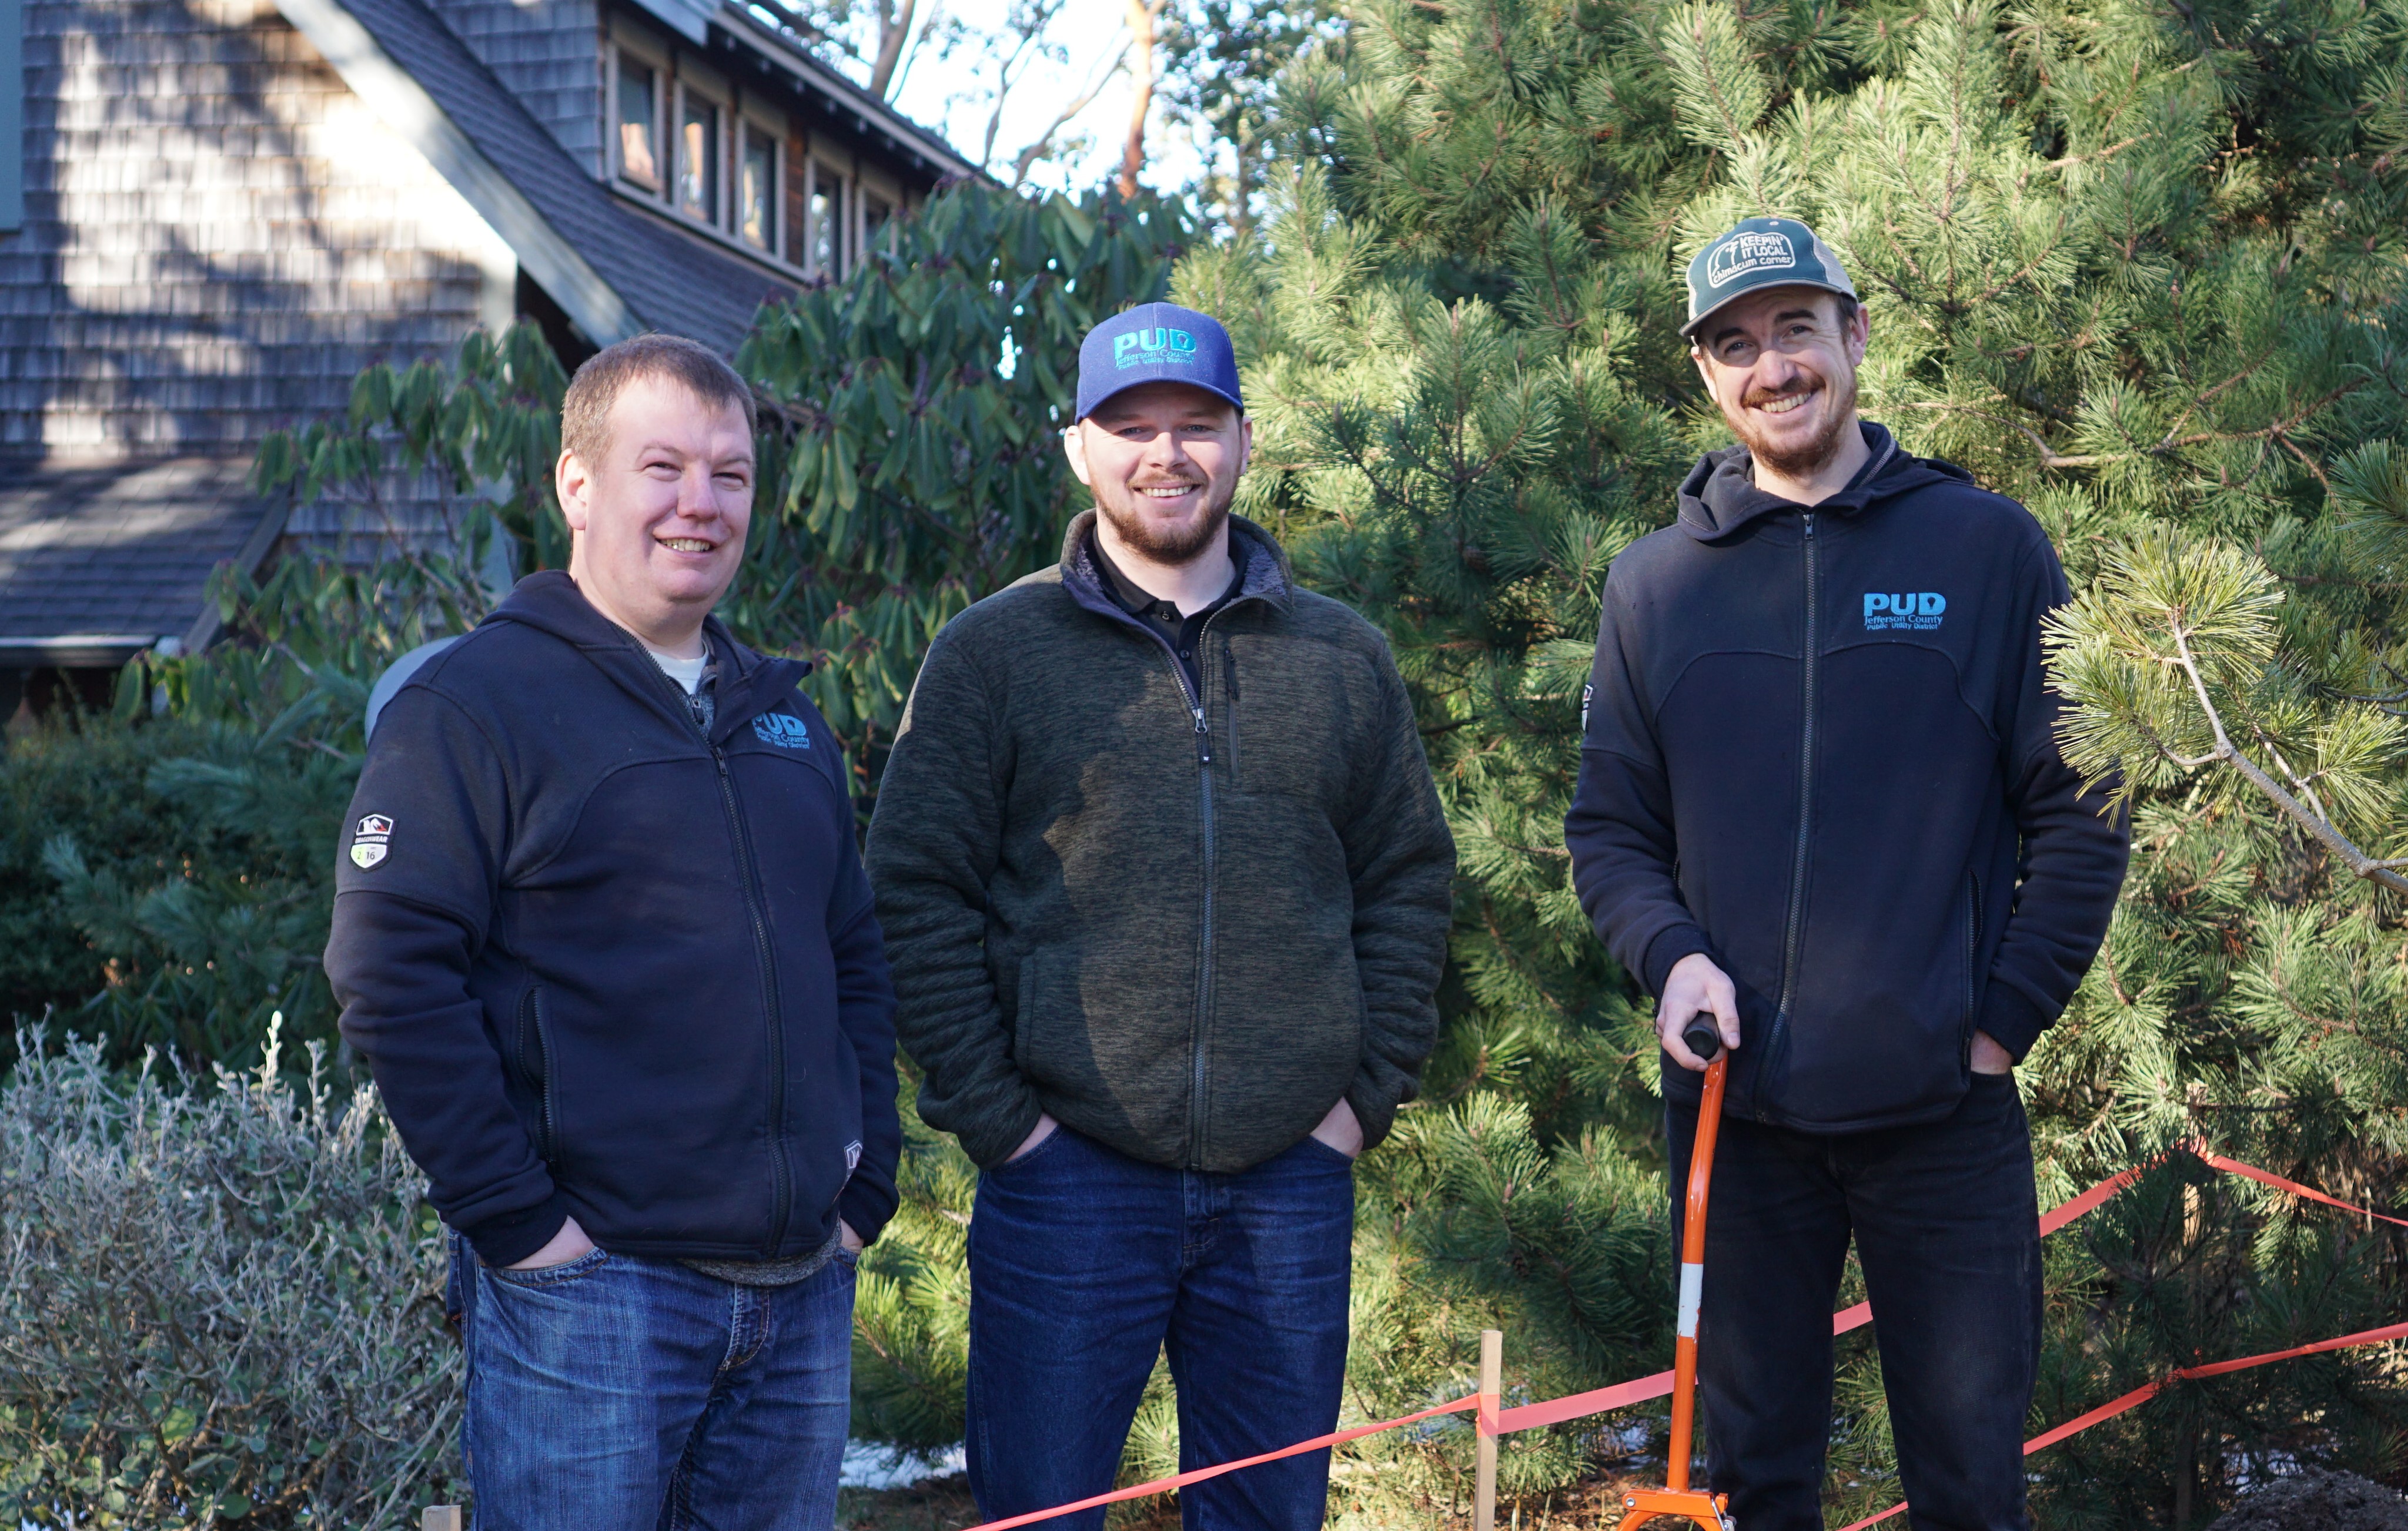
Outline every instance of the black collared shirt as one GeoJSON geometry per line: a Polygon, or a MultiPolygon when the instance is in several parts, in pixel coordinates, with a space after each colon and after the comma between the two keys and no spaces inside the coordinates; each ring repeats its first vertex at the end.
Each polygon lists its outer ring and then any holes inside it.
{"type": "Polygon", "coordinates": [[[1206,622],[1237,594],[1244,573],[1233,542],[1229,583],[1211,603],[1183,617],[1175,603],[1160,599],[1134,584],[1110,557],[1099,536],[1090,541],[1098,565],[1116,602],[1131,615],[1155,628],[1171,646],[1184,670],[1194,697],[1200,698],[1203,691],[1197,650],[1206,622]]]}

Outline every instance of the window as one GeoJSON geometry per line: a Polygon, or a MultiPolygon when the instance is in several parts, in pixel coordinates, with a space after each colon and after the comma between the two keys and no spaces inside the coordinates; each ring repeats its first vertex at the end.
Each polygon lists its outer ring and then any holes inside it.
{"type": "Polygon", "coordinates": [[[861,193],[862,208],[862,247],[865,253],[881,241],[896,211],[895,204],[885,196],[865,188],[861,193]]]}
{"type": "Polygon", "coordinates": [[[812,167],[812,184],[809,200],[809,266],[814,273],[836,280],[843,276],[845,265],[845,182],[841,175],[814,161],[812,167]]]}
{"type": "Polygon", "coordinates": [[[776,254],[776,212],[778,205],[778,142],[758,126],[748,122],[743,125],[743,139],[738,179],[736,204],[737,232],[747,243],[763,251],[776,254]]]}
{"type": "Polygon", "coordinates": [[[620,174],[655,191],[662,186],[657,150],[659,128],[659,73],[653,68],[622,52],[618,60],[617,128],[620,174]]]}
{"type": "Polygon", "coordinates": [[[676,147],[675,201],[679,210],[705,222],[717,222],[719,212],[720,159],[720,111],[716,105],[688,92],[681,92],[676,147]]]}

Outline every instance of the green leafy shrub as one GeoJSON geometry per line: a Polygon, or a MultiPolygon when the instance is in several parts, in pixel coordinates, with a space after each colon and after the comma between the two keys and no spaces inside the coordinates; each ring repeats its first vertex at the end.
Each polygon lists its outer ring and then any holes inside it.
{"type": "Polygon", "coordinates": [[[19,1033],[20,1058],[0,1092],[0,1512],[37,1526],[197,1528],[226,1521],[257,1527],[340,1526],[380,1531],[414,1524],[420,1504],[458,1497],[459,1352],[440,1311],[444,1244],[417,1175],[370,1091],[337,1085],[314,1045],[300,1084],[280,1071],[274,1026],[254,1071],[203,1079],[147,1066],[128,1076],[87,1040],[49,1048],[39,1032],[19,1033]]]}

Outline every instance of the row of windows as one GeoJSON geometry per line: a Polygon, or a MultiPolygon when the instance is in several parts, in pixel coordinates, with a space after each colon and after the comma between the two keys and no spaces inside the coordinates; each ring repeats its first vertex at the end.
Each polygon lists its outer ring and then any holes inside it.
{"type": "Polygon", "coordinates": [[[764,254],[813,274],[841,278],[857,253],[879,239],[896,212],[896,200],[789,140],[785,132],[749,110],[734,110],[710,92],[660,64],[624,49],[614,50],[612,167],[623,184],[764,254]]]}

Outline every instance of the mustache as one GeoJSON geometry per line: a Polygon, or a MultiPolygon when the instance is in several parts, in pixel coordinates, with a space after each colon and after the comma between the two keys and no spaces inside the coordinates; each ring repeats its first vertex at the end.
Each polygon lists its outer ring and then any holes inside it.
{"type": "Polygon", "coordinates": [[[1810,394],[1821,391],[1824,385],[1818,379],[1811,381],[1800,381],[1776,389],[1756,388],[1749,390],[1742,397],[1741,403],[1743,408],[1759,408],[1767,404],[1789,397],[1810,394]]]}

